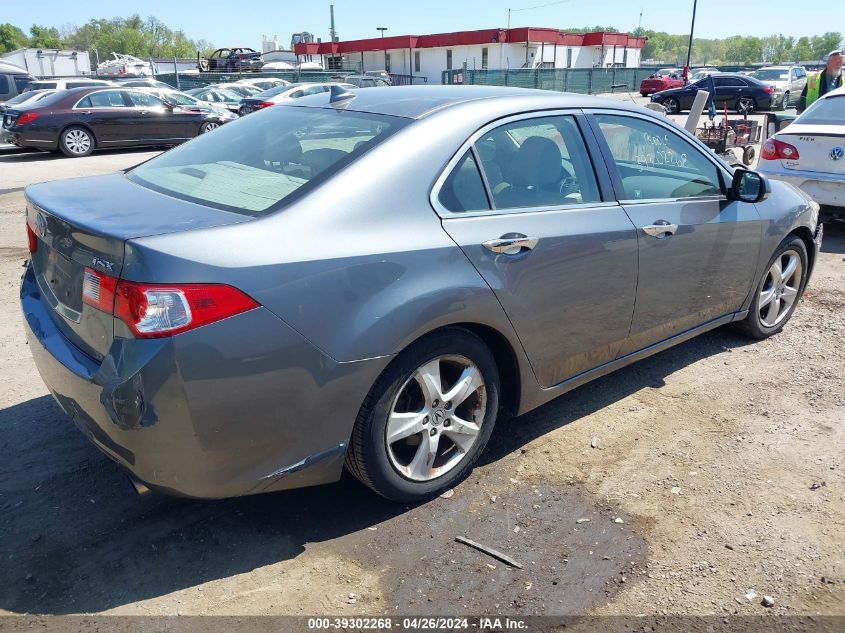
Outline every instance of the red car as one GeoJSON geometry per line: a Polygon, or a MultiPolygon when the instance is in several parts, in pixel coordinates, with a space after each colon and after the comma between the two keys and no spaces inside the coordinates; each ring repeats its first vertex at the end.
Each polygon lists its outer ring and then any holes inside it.
{"type": "Polygon", "coordinates": [[[642,81],[640,87],[640,94],[644,97],[659,91],[675,88],[683,87],[685,84],[683,77],[683,70],[678,68],[659,69],[655,74],[650,76],[642,81]]]}

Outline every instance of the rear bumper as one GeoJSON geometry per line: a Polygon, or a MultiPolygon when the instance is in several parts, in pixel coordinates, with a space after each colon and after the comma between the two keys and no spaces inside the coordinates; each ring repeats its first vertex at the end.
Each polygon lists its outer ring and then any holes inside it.
{"type": "Polygon", "coordinates": [[[20,288],[27,339],[40,375],[64,411],[94,444],[150,488],[177,495],[200,498],[222,498],[331,482],[339,479],[348,440],[360,405],[387,358],[339,364],[323,354],[263,307],[171,338],[150,340],[116,339],[101,364],[75,348],[58,330],[50,312],[42,300],[29,265],[20,288]]]}
{"type": "Polygon", "coordinates": [[[3,130],[6,142],[19,147],[29,147],[47,150],[54,150],[58,149],[58,141],[55,136],[17,131],[13,128],[3,130]]]}
{"type": "Polygon", "coordinates": [[[815,172],[785,169],[780,165],[780,161],[763,161],[758,168],[760,172],[774,179],[789,183],[800,189],[820,205],[836,207],[845,207],[845,179],[841,176],[822,174],[815,172]]]}

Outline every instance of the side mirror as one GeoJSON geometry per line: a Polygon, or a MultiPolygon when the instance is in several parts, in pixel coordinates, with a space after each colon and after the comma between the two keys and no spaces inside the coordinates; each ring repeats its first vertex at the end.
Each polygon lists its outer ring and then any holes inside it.
{"type": "Polygon", "coordinates": [[[736,169],[730,189],[730,199],[751,203],[757,203],[765,200],[771,192],[771,187],[767,178],[756,172],[744,169],[736,169]]]}

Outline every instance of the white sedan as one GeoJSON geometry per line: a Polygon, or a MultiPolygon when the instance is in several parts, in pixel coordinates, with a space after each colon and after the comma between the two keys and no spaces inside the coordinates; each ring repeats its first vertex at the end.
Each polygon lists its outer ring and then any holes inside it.
{"type": "Polygon", "coordinates": [[[845,86],[826,94],[814,103],[791,124],[765,141],[763,145],[757,170],[772,178],[790,183],[801,189],[820,205],[825,214],[845,218],[845,86]]]}

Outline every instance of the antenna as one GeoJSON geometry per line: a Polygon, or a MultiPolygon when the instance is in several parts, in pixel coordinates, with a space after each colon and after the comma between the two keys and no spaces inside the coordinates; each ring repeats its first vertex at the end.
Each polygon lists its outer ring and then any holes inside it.
{"type": "Polygon", "coordinates": [[[335,105],[340,106],[347,105],[346,102],[351,99],[355,98],[356,95],[346,90],[343,86],[335,84],[331,86],[329,103],[335,105]]]}

